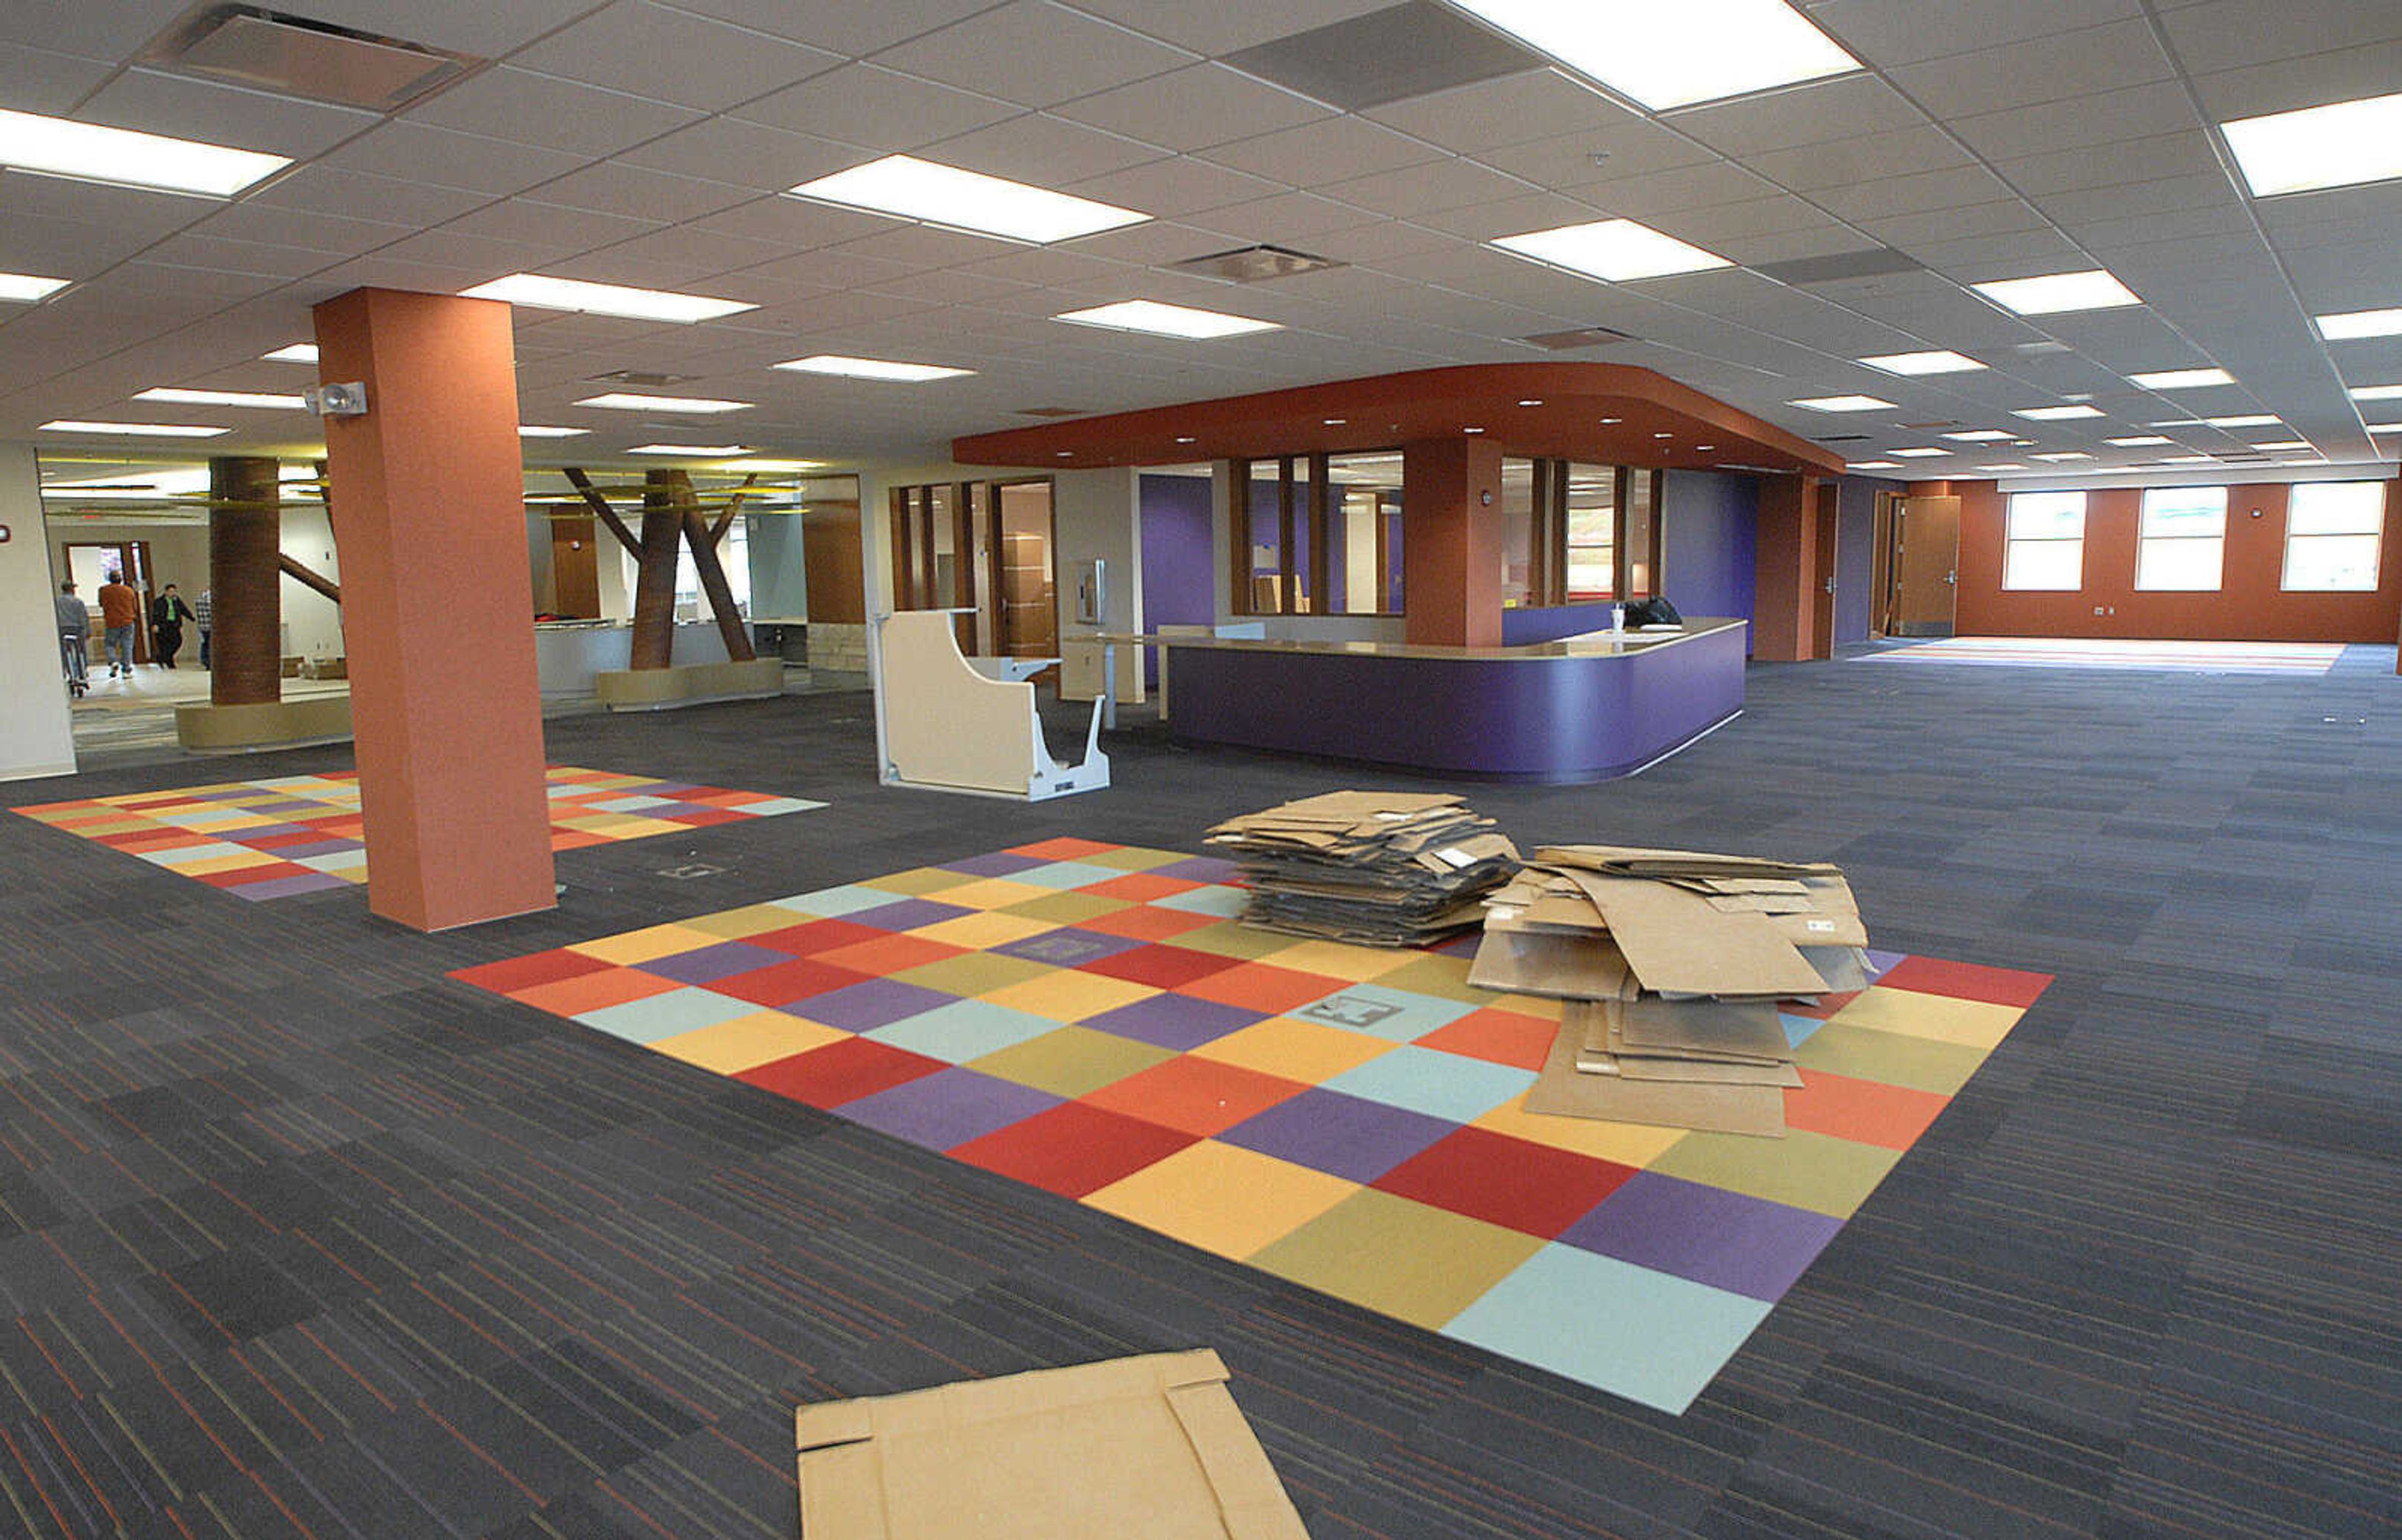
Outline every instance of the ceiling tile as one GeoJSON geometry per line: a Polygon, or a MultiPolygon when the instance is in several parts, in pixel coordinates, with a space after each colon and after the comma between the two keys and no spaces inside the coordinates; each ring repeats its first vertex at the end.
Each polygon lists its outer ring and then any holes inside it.
{"type": "Polygon", "coordinates": [[[626,152],[615,162],[775,193],[862,162],[872,154],[851,144],[724,117],[711,117],[626,152]]]}
{"type": "Polygon", "coordinates": [[[115,68],[113,61],[83,58],[21,44],[0,43],[0,100],[15,110],[53,115],[64,114],[106,78],[115,68]]]}
{"type": "Polygon", "coordinates": [[[393,0],[311,0],[305,12],[310,18],[381,35],[396,35],[421,45],[495,59],[511,52],[594,9],[592,0],[508,0],[506,5],[494,5],[489,0],[407,0],[406,21],[395,18],[393,0]]]}
{"type": "Polygon", "coordinates": [[[1672,118],[1676,130],[1727,156],[1744,157],[1829,141],[1853,139],[1923,126],[1928,120],[1918,109],[1876,75],[1862,73],[1815,83],[1805,89],[1768,92],[1679,112],[1672,118]]]}
{"type": "Polygon", "coordinates": [[[2016,159],[2041,154],[2074,150],[2083,145],[2191,130],[2201,126],[2192,102],[2181,81],[2161,81],[2099,93],[2075,102],[2054,102],[1954,119],[1949,126],[1975,151],[1991,160],[2016,159]]]}
{"type": "Polygon", "coordinates": [[[1062,190],[1169,219],[1281,192],[1277,184],[1188,157],[1177,156],[1069,185],[1062,190]]]}
{"type": "Polygon", "coordinates": [[[1754,154],[1744,163],[1759,174],[1788,188],[1804,192],[1919,172],[1951,170],[1970,165],[1970,157],[1952,138],[1929,124],[1856,138],[1826,141],[1788,150],[1754,154]]]}
{"type": "Polygon", "coordinates": [[[410,120],[600,158],[695,121],[700,115],[691,109],[503,66],[484,73],[444,91],[408,115],[410,120]]]}
{"type": "Polygon", "coordinates": [[[1033,107],[1050,106],[1176,69],[1193,61],[1191,52],[1147,39],[1116,25],[1085,17],[1048,0],[1015,0],[878,54],[878,63],[903,73],[995,94],[1033,107]]]}
{"type": "Polygon", "coordinates": [[[710,111],[720,110],[775,90],[844,62],[843,56],[642,0],[620,0],[512,57],[516,68],[710,111]]]}
{"type": "Polygon", "coordinates": [[[1242,241],[1306,247],[1320,234],[1374,222],[1380,216],[1315,194],[1293,192],[1208,211],[1208,225],[1235,231],[1242,241]]]}
{"type": "Polygon", "coordinates": [[[1205,158],[1297,186],[1312,186],[1441,158],[1442,152],[1423,143],[1359,118],[1345,117],[1261,135],[1206,151],[1205,158]]]}
{"type": "Polygon", "coordinates": [[[610,213],[521,199],[490,204],[439,227],[443,230],[511,241],[555,255],[571,254],[658,229],[661,221],[628,218],[610,213]]]}
{"type": "Polygon", "coordinates": [[[564,174],[590,162],[584,155],[460,131],[396,118],[351,142],[316,163],[322,166],[499,196],[515,193],[564,174]]]}
{"type": "Polygon", "coordinates": [[[1811,8],[1811,20],[1857,56],[1875,65],[1891,65],[1952,56],[2140,17],[2143,0],[1954,0],[1936,6],[1921,0],[1829,0],[1811,8]]]}
{"type": "Polygon", "coordinates": [[[1215,63],[1198,63],[1065,104],[1056,110],[1060,117],[1180,151],[1194,150],[1333,116],[1332,110],[1297,94],[1215,63]]]}
{"type": "Polygon", "coordinates": [[[670,0],[675,7],[845,55],[864,55],[935,30],[990,7],[995,0],[877,0],[872,4],[795,4],[791,0],[670,0]]]}
{"type": "Polygon", "coordinates": [[[410,227],[334,215],[313,211],[281,208],[249,199],[221,210],[189,227],[194,234],[332,251],[351,254],[380,247],[410,232],[410,227]]]}
{"type": "Polygon", "coordinates": [[[1561,72],[1549,69],[1504,76],[1371,109],[1365,116],[1440,146],[1464,154],[1568,134],[1593,134],[1642,120],[1638,116],[1561,72]]]}
{"type": "Polygon", "coordinates": [[[393,221],[419,228],[438,225],[491,200],[478,193],[311,165],[291,172],[247,198],[246,201],[353,218],[393,221]]]}
{"type": "Polygon", "coordinates": [[[1623,177],[1579,188],[1579,193],[1612,214],[1653,222],[1658,216],[1680,211],[1758,199],[1777,194],[1781,190],[1765,179],[1732,162],[1720,160],[1672,171],[1623,177]]]}
{"type": "Polygon", "coordinates": [[[1409,217],[1515,199],[1539,190],[1522,180],[1498,172],[1469,159],[1444,160],[1324,186],[1318,190],[1343,202],[1394,217],[1409,217]]]}
{"type": "Polygon", "coordinates": [[[683,223],[756,199],[755,189],[609,161],[547,183],[537,190],[543,203],[616,214],[655,224],[683,223]]]}
{"type": "Polygon", "coordinates": [[[2194,85],[2206,111],[2216,122],[2392,92],[2402,76],[2402,42],[2387,42],[2198,76],[2194,85]]]}
{"type": "Polygon", "coordinates": [[[1043,114],[1028,114],[943,141],[925,149],[926,158],[950,165],[1050,188],[1163,158],[1160,148],[1043,114]]]}
{"type": "Polygon", "coordinates": [[[824,74],[738,109],[732,116],[746,121],[832,138],[885,151],[906,150],[1018,115],[1023,109],[994,98],[893,73],[871,64],[853,64],[824,74]]]}
{"type": "Polygon", "coordinates": [[[74,112],[79,120],[304,158],[319,155],[348,138],[375,127],[381,119],[375,114],[306,102],[136,69],[118,76],[74,112]]]}
{"type": "Polygon", "coordinates": [[[2279,0],[2273,5],[2216,0],[2163,10],[2160,21],[2187,70],[2197,76],[2402,40],[2402,11],[2384,4],[2364,4],[2359,0],[2279,0]]]}
{"type": "Polygon", "coordinates": [[[1904,65],[1890,72],[1898,86],[1915,99],[1951,116],[1969,116],[2039,103],[2068,101],[2135,85],[2170,78],[2174,72],[2146,21],[2130,20],[1998,48],[1986,48],[1926,63],[1904,65]]]}

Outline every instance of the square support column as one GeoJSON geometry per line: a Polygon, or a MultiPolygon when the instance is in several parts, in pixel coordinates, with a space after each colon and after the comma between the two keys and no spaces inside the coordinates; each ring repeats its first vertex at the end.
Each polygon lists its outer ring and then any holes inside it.
{"type": "Polygon", "coordinates": [[[1760,477],[1755,559],[1755,597],[1752,633],[1755,659],[1764,662],[1805,661],[1815,656],[1818,571],[1818,524],[1815,513],[1821,479],[1812,474],[1760,477]]]}
{"type": "Polygon", "coordinates": [[[322,379],[366,382],[368,410],[363,417],[325,419],[332,516],[342,574],[345,633],[373,913],[420,930],[440,930],[556,906],[514,374],[511,308],[500,302],[361,288],[313,308],[322,379]]]}
{"type": "Polygon", "coordinates": [[[1505,571],[1500,448],[1484,436],[1410,443],[1403,447],[1403,549],[1406,639],[1415,644],[1491,647],[1501,643],[1502,587],[1505,571]]]}

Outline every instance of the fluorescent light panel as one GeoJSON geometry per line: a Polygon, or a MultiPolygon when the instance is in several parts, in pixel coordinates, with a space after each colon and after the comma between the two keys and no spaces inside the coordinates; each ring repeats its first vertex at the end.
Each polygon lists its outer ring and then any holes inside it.
{"type": "Polygon", "coordinates": [[[2352,388],[2348,392],[2351,398],[2357,401],[2367,402],[2402,399],[2402,384],[2384,385],[2352,388]]]}
{"type": "Polygon", "coordinates": [[[1732,267],[1732,262],[1630,219],[1620,218],[1562,227],[1500,238],[1490,243],[1500,249],[1602,281],[1625,282],[1732,267]]]}
{"type": "Polygon", "coordinates": [[[2203,419],[2204,423],[2208,426],[2223,429],[2256,427],[2275,425],[2281,422],[2281,419],[2271,414],[2244,414],[2203,419]]]}
{"type": "Polygon", "coordinates": [[[2227,143],[2254,195],[2261,198],[2402,178],[2402,92],[2241,119],[2222,125],[2227,143]]]}
{"type": "Polygon", "coordinates": [[[2402,433],[2402,422],[2367,424],[2367,431],[2373,433],[2402,433]]]}
{"type": "Polygon", "coordinates": [[[1282,329],[1278,323],[1198,309],[1145,300],[1132,300],[1056,314],[1054,319],[1076,324],[1192,339],[1206,339],[1282,329]]]}
{"type": "Polygon", "coordinates": [[[1950,455],[1953,451],[1932,447],[1919,447],[1899,448],[1890,451],[1894,456],[1904,458],[1927,458],[1950,455]]]}
{"type": "Polygon", "coordinates": [[[2196,464],[2212,462],[2213,457],[2205,455],[2182,455],[2171,457],[2164,457],[2159,463],[2165,464],[2196,464]]]}
{"type": "Polygon", "coordinates": [[[71,281],[0,271],[0,300],[23,303],[36,302],[66,286],[71,281]]]}
{"type": "Polygon", "coordinates": [[[901,155],[893,155],[787,189],[787,196],[807,198],[1001,238],[1046,244],[1149,221],[1149,214],[1025,184],[901,155]]]}
{"type": "Polygon", "coordinates": [[[2132,374],[2127,377],[2132,383],[2148,389],[2159,391],[2229,385],[2235,383],[2232,376],[2222,368],[2209,367],[2132,374]]]}
{"type": "Polygon", "coordinates": [[[2002,462],[1975,467],[1979,472],[1993,473],[2024,471],[2029,467],[2018,462],[2002,462]]]}
{"type": "Polygon", "coordinates": [[[488,299],[533,308],[678,323],[692,323],[757,309],[756,304],[693,295],[572,280],[519,272],[462,291],[462,297],[488,299]]]}
{"type": "Polygon", "coordinates": [[[132,399],[158,403],[273,409],[304,409],[307,404],[302,396],[292,394],[193,390],[175,388],[151,388],[137,393],[132,399]]]}
{"type": "Polygon", "coordinates": [[[230,428],[216,426],[134,423],[76,419],[55,419],[39,425],[39,431],[132,437],[197,438],[218,436],[229,432],[230,428]]]}
{"type": "Polygon", "coordinates": [[[651,395],[628,392],[610,392],[574,402],[575,406],[606,409],[685,414],[714,414],[748,409],[756,404],[735,400],[651,395]]]}
{"type": "Polygon", "coordinates": [[[0,165],[35,172],[147,188],[228,198],[293,163],[291,158],[0,109],[0,165]]]}
{"type": "Polygon", "coordinates": [[[1957,442],[1982,443],[2014,441],[2018,435],[2009,431],[1986,429],[1942,433],[1941,437],[1957,442]]]}
{"type": "Polygon", "coordinates": [[[2050,421],[2099,418],[2105,414],[2089,405],[2077,404],[2014,410],[2013,414],[2032,420],[2050,421]]]}
{"type": "Polygon", "coordinates": [[[721,459],[747,454],[750,447],[739,444],[712,446],[656,443],[630,447],[625,453],[640,455],[677,456],[690,458],[721,459]]]}
{"type": "Polygon", "coordinates": [[[2402,335],[2402,309],[2380,309],[2318,315],[2315,319],[2323,337],[2329,340],[2355,339],[2402,335]]]}
{"type": "Polygon", "coordinates": [[[298,342],[261,355],[262,361],[295,364],[315,364],[320,361],[319,346],[312,342],[298,342]]]}
{"type": "Polygon", "coordinates": [[[1907,378],[1985,370],[1986,364],[1952,351],[1926,351],[1860,358],[1856,362],[1907,378]]]}
{"type": "Polygon", "coordinates": [[[2060,451],[2062,452],[2038,453],[2032,455],[2032,459],[2051,462],[2060,462],[2091,460],[2094,458],[2091,454],[2081,451],[2060,451]]]}
{"type": "Polygon", "coordinates": [[[522,438],[563,438],[587,435],[591,430],[563,426],[521,424],[518,428],[518,436],[522,438]]]}
{"type": "Polygon", "coordinates": [[[841,355],[822,354],[775,364],[774,368],[802,373],[898,382],[922,382],[971,375],[975,371],[961,368],[870,359],[841,355]]]}
{"type": "Polygon", "coordinates": [[[1902,468],[1898,461],[1867,461],[1847,463],[1846,469],[1852,471],[1894,470],[1902,468]]]}
{"type": "Polygon", "coordinates": [[[1896,404],[1871,396],[1853,394],[1791,400],[1787,405],[1822,412],[1840,413],[1891,409],[1895,408],[1896,404]]]}
{"type": "Polygon", "coordinates": [[[1972,288],[2015,314],[2036,315],[2126,307],[2143,303],[2105,270],[2094,269],[1973,284],[1972,288]]]}
{"type": "Polygon", "coordinates": [[[2108,438],[2105,442],[2112,447],[2130,447],[2165,446],[2174,442],[2170,438],[2155,434],[2146,434],[2108,438]]]}
{"type": "Polygon", "coordinates": [[[1551,0],[1454,0],[1457,7],[1654,112],[1815,80],[1857,70],[1860,63],[1783,0],[1682,0],[1671,6],[1620,4],[1572,6],[1551,0]]]}
{"type": "Polygon", "coordinates": [[[2256,448],[2266,451],[2283,451],[2308,450],[2313,447],[2308,441],[2297,439],[2259,443],[2255,445],[2256,448]]]}

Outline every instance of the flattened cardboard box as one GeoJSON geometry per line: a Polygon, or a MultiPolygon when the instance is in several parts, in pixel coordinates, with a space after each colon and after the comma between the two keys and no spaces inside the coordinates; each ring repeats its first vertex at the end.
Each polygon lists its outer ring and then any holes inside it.
{"type": "Polygon", "coordinates": [[[1227,1372],[1214,1351],[1203,1350],[1125,1358],[890,1396],[801,1407],[796,1421],[803,1540],[1308,1540],[1298,1515],[1225,1384],[1227,1372]]]}

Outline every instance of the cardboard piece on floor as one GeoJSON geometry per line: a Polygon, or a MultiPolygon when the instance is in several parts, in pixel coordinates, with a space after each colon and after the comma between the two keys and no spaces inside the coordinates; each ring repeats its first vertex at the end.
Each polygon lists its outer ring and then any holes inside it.
{"type": "Polygon", "coordinates": [[[1597,934],[1572,935],[1488,928],[1484,935],[1467,978],[1476,987],[1539,997],[1592,999],[1615,997],[1627,982],[1626,963],[1608,936],[1597,934]]]}
{"type": "Polygon", "coordinates": [[[1132,1357],[883,1396],[801,1407],[796,1418],[803,1540],[1308,1540],[1297,1513],[1225,1384],[1226,1371],[1214,1351],[1205,1350],[1132,1357]]]}
{"type": "Polygon", "coordinates": [[[1800,955],[1793,943],[1773,928],[1766,915],[1719,914],[1702,897],[1656,881],[1599,875],[1579,870],[1572,875],[1603,917],[1632,971],[1646,990],[1666,995],[1770,999],[1815,996],[1827,992],[1827,983],[1800,955]]]}
{"type": "Polygon", "coordinates": [[[1777,1138],[1785,1135],[1784,1091],[1773,1086],[1702,1084],[1624,1079],[1622,1076],[1581,1073],[1576,1065],[1579,1043],[1577,1028],[1564,1022],[1540,1073],[1522,1103],[1525,1112],[1777,1138]]]}
{"type": "MultiPolygon", "coordinates": [[[[1631,1052],[1684,1053],[1776,1062],[1791,1059],[1792,1052],[1774,1005],[1759,1002],[1702,1000],[1670,1002],[1648,998],[1626,1002],[1595,1002],[1589,1017],[1612,1025],[1631,1052]]],[[[1581,1032],[1588,1027],[1588,1013],[1571,1005],[1568,1013],[1577,1017],[1581,1032]]]]}

